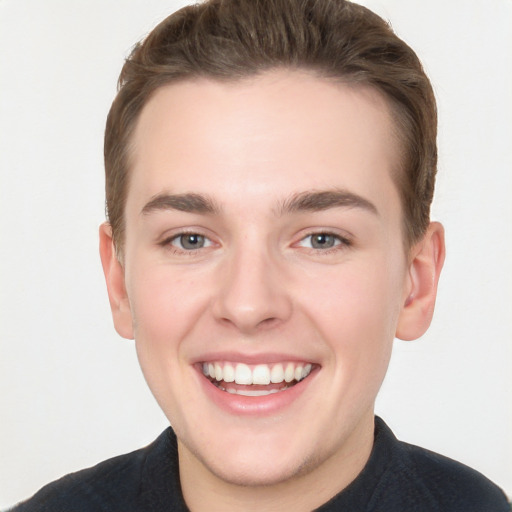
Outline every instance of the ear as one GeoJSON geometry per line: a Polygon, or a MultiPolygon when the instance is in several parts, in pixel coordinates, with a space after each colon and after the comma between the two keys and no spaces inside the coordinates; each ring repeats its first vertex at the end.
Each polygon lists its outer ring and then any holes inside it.
{"type": "Polygon", "coordinates": [[[410,254],[409,273],[405,295],[404,305],[399,317],[396,333],[396,337],[405,340],[415,340],[424,334],[431,323],[436,299],[438,281],[445,257],[444,228],[439,222],[432,222],[429,227],[423,239],[412,248],[410,254]]]}
{"type": "Polygon", "coordinates": [[[99,232],[100,244],[100,255],[107,286],[108,293],[115,329],[123,337],[129,339],[133,339],[133,326],[131,310],[125,285],[125,276],[124,269],[117,256],[112,236],[112,230],[109,223],[105,223],[100,226],[99,232]]]}

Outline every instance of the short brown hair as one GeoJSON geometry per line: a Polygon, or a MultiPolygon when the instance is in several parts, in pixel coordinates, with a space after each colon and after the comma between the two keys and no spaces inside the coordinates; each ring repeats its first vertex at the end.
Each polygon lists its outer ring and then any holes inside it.
{"type": "Polygon", "coordinates": [[[394,178],[401,196],[406,244],[410,245],[421,238],[428,226],[437,165],[437,117],[435,100],[431,85],[415,52],[396,35],[385,21],[366,8],[345,0],[211,0],[186,7],[171,15],[154,28],[144,41],[136,45],[124,65],[119,78],[118,91],[108,116],[105,136],[106,210],[117,249],[121,249],[124,236],[124,212],[129,180],[130,140],[140,112],[156,89],[171,82],[202,77],[218,80],[237,80],[276,68],[302,69],[312,71],[322,77],[338,79],[351,83],[368,85],[379,91],[388,100],[402,144],[401,168],[394,178]]]}

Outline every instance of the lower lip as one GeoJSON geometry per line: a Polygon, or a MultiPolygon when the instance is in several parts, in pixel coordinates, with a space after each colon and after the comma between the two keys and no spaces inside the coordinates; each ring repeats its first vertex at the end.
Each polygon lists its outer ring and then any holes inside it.
{"type": "Polygon", "coordinates": [[[308,388],[316,376],[317,370],[313,370],[310,375],[303,380],[291,387],[279,392],[261,396],[247,396],[229,393],[220,389],[215,385],[200,372],[199,377],[202,386],[209,399],[226,412],[236,415],[245,415],[262,416],[275,414],[292,405],[308,388]]]}

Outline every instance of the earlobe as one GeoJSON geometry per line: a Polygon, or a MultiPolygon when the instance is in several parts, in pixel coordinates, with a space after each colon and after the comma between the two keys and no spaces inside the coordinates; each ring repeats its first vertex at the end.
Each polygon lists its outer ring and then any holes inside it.
{"type": "Polygon", "coordinates": [[[431,323],[436,299],[438,281],[445,257],[444,228],[439,222],[432,222],[429,227],[423,239],[411,249],[411,256],[405,301],[399,319],[396,332],[396,337],[405,340],[417,339],[425,333],[431,323]]]}
{"type": "Polygon", "coordinates": [[[124,269],[117,256],[112,237],[112,231],[109,223],[105,223],[100,226],[99,232],[100,244],[100,255],[103,269],[106,281],[107,288],[115,329],[123,337],[129,339],[133,339],[133,326],[130,306],[126,290],[124,269]]]}

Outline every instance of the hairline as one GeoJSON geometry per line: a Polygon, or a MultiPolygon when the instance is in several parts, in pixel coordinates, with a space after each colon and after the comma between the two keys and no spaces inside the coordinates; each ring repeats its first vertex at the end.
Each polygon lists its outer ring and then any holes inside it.
{"type": "Polygon", "coordinates": [[[405,161],[406,157],[406,135],[403,120],[403,105],[397,100],[373,83],[358,79],[356,75],[346,74],[342,75],[330,74],[320,67],[314,66],[276,64],[257,71],[247,70],[242,74],[228,76],[194,72],[174,77],[167,77],[155,86],[144,98],[142,105],[136,112],[133,119],[125,133],[125,150],[122,156],[124,162],[126,183],[122,199],[123,207],[119,229],[117,236],[113,238],[115,248],[118,259],[122,261],[125,238],[126,224],[126,202],[130,188],[133,160],[136,150],[136,145],[134,139],[143,111],[156,94],[163,88],[185,83],[198,83],[205,81],[235,85],[257,79],[275,71],[285,71],[289,73],[304,73],[323,81],[330,82],[336,85],[344,85],[357,90],[369,90],[375,93],[382,99],[387,111],[392,129],[392,138],[395,142],[396,159],[393,163],[390,175],[398,193],[402,220],[401,225],[403,245],[406,255],[417,240],[410,231],[409,224],[406,218],[402,180],[406,179],[405,161]]]}

